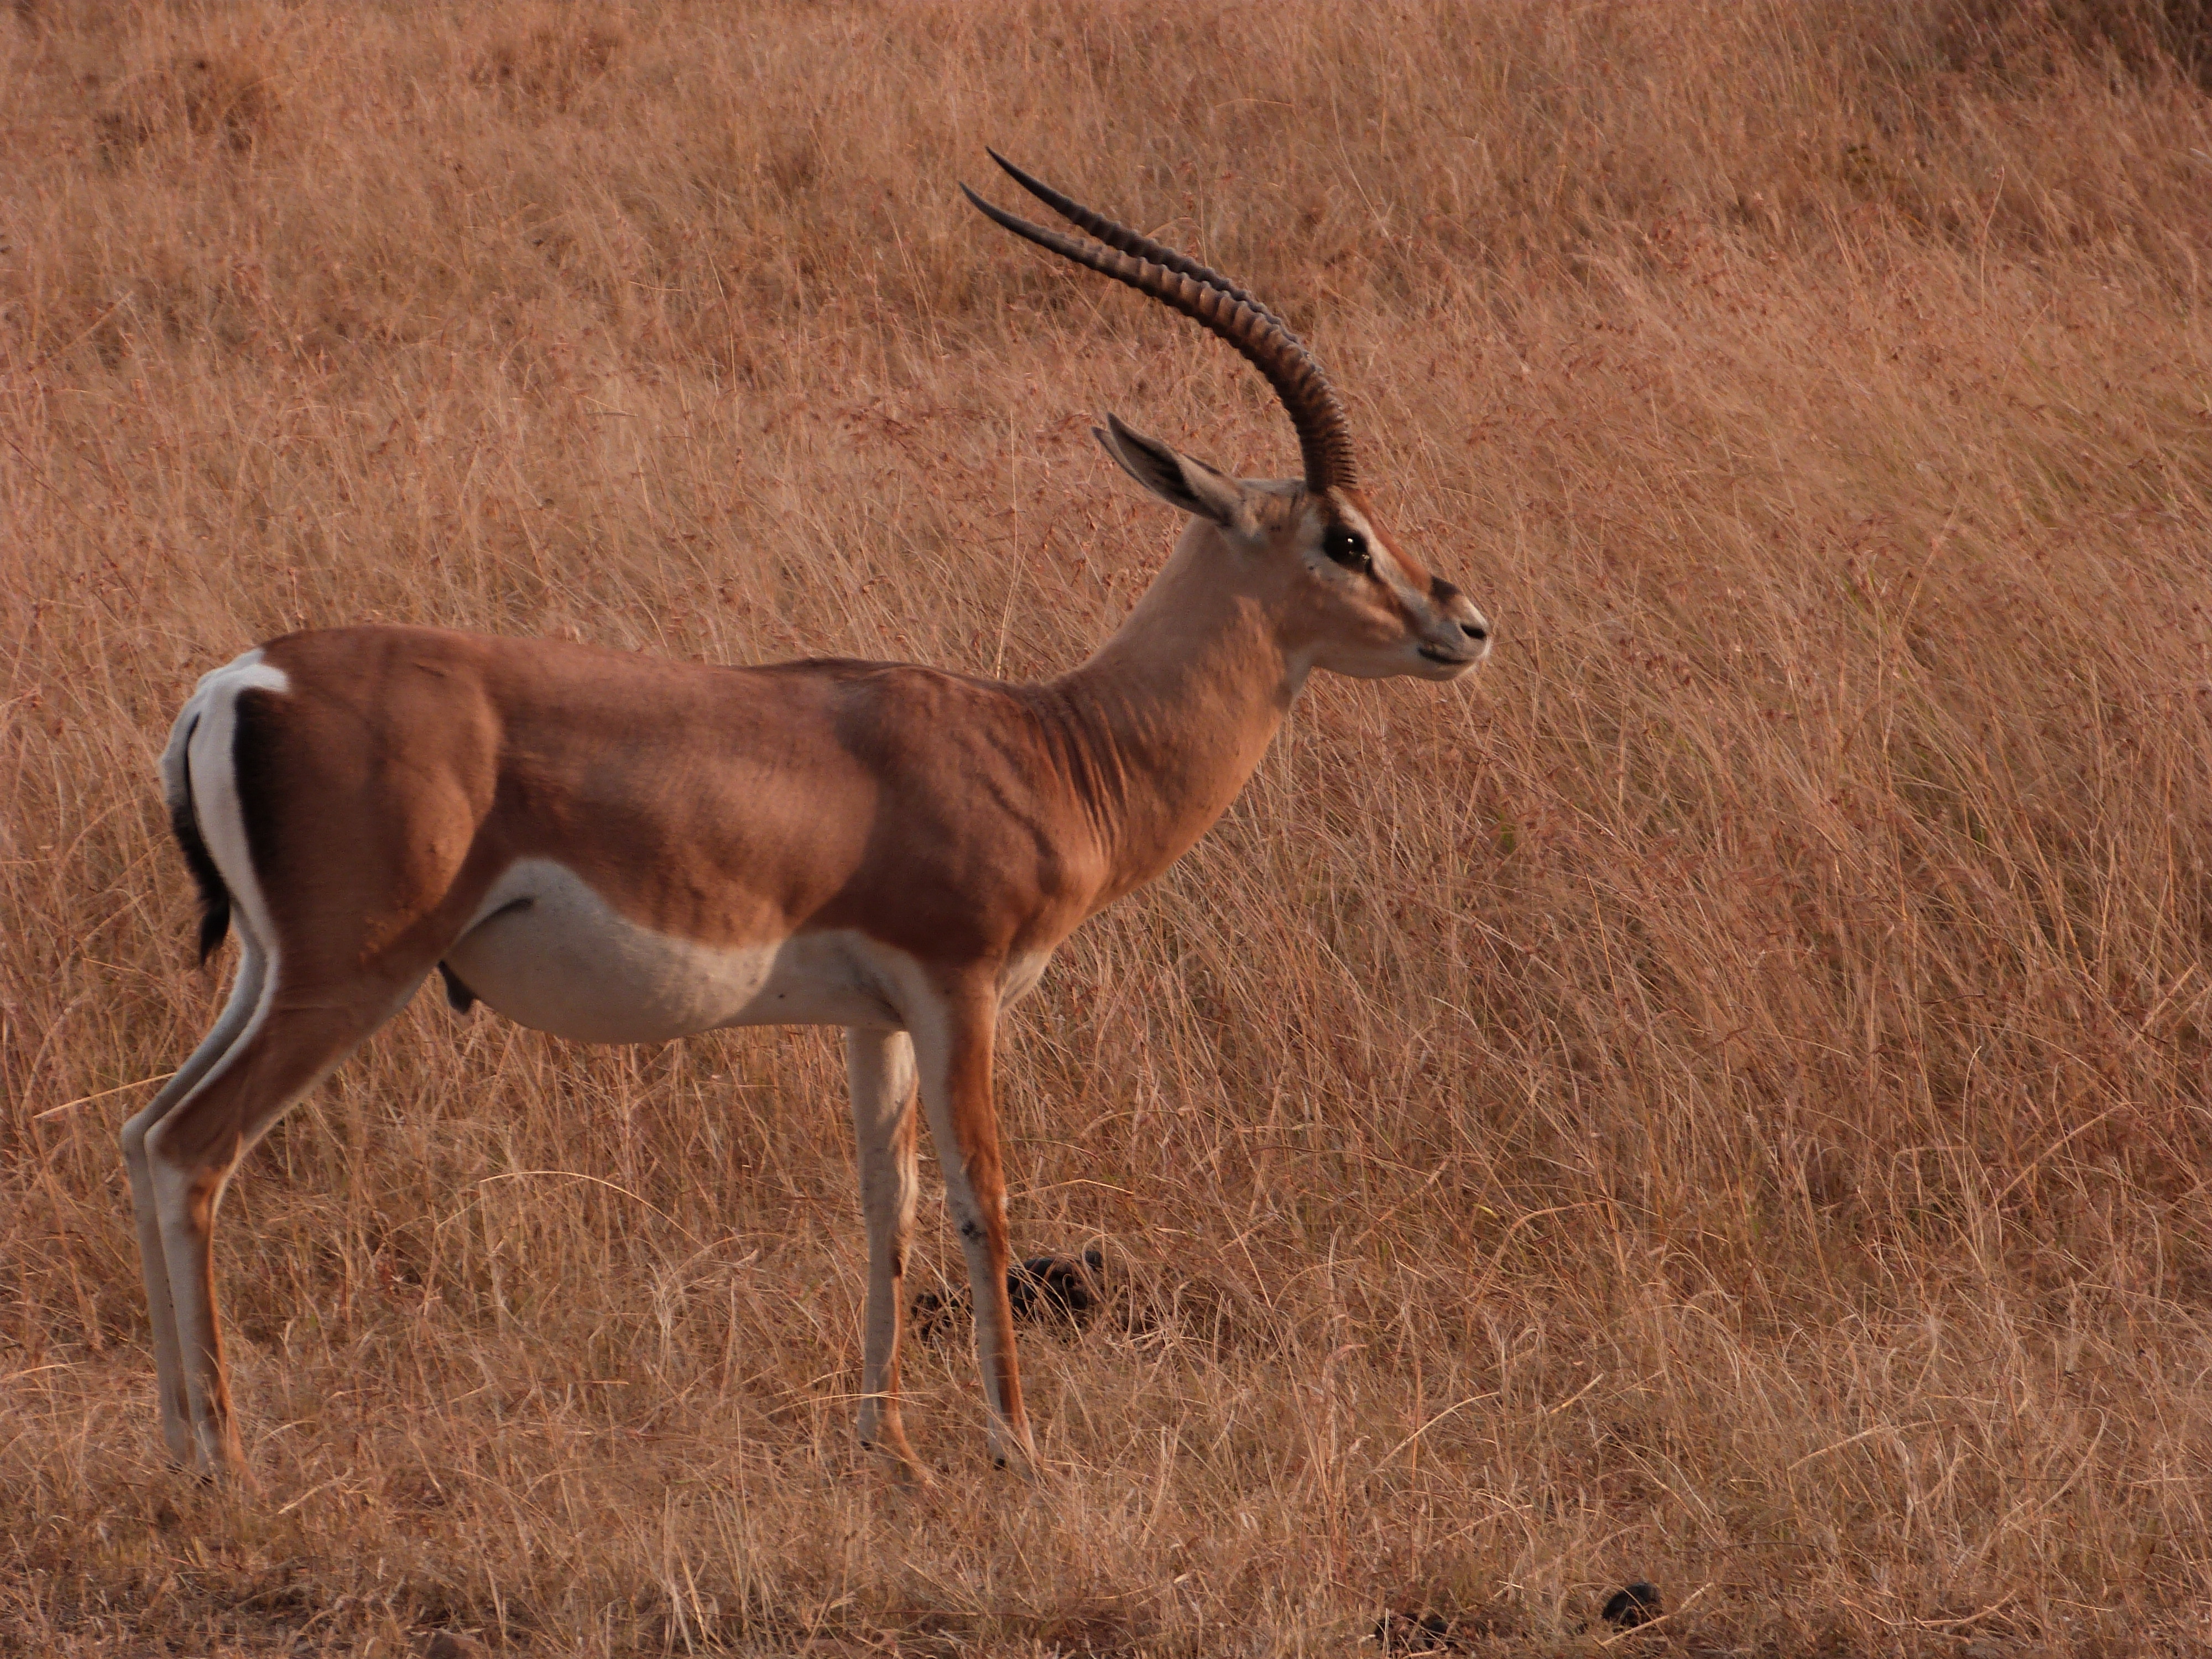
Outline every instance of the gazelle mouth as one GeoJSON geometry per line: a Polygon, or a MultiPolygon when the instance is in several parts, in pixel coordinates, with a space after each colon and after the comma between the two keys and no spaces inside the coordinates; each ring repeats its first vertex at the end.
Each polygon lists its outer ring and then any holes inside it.
{"type": "Polygon", "coordinates": [[[1449,652],[1433,646],[1423,645],[1418,648],[1418,653],[1425,659],[1442,665],[1464,666],[1472,665],[1480,659],[1476,654],[1463,655],[1449,652]]]}

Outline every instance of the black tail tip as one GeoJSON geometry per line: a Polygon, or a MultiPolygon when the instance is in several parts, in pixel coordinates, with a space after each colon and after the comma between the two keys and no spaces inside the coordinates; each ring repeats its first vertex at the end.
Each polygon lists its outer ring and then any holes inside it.
{"type": "Polygon", "coordinates": [[[230,921],[230,906],[227,893],[205,902],[198,933],[197,952],[197,965],[204,966],[228,933],[230,921]]]}
{"type": "Polygon", "coordinates": [[[190,795],[171,806],[171,828],[200,893],[203,913],[198,934],[198,963],[204,966],[228,931],[231,917],[231,896],[200,832],[190,795]]]}

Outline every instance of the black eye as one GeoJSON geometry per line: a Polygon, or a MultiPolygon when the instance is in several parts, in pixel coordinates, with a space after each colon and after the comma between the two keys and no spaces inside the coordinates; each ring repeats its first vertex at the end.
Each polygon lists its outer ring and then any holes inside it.
{"type": "Polygon", "coordinates": [[[1358,533],[1341,527],[1332,527],[1324,533],[1323,550],[1331,560],[1346,568],[1360,570],[1371,570],[1371,562],[1366,540],[1358,533]]]}

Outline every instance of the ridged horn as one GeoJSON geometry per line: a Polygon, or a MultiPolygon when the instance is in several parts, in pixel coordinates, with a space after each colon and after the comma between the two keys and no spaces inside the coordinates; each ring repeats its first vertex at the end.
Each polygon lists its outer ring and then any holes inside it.
{"type": "Polygon", "coordinates": [[[1070,260],[1124,283],[1195,320],[1233,347],[1261,372],[1275,392],[1298,434],[1306,488],[1316,494],[1357,487],[1357,475],[1345,413],[1321,367],[1295,335],[1262,305],[1214,271],[1075,203],[994,155],[994,159],[1028,191],[1098,240],[1094,244],[1026,221],[987,201],[963,183],[960,187],[973,206],[1001,227],[1070,260]]]}
{"type": "Polygon", "coordinates": [[[1031,195],[1093,238],[1120,251],[1200,281],[1255,310],[1299,344],[1295,332],[1277,315],[1249,292],[1236,286],[1218,271],[1074,201],[1037,179],[987,146],[987,152],[999,167],[1031,195]]]}

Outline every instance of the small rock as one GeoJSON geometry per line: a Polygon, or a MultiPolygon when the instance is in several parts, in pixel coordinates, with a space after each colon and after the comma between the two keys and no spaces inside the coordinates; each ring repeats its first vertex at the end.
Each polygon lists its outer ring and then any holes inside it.
{"type": "Polygon", "coordinates": [[[1082,1323],[1103,1301],[1103,1255],[1097,1248],[1087,1250],[1080,1260],[1048,1256],[1027,1259],[1008,1273],[1008,1290],[1012,1310],[1016,1319],[1059,1318],[1072,1323],[1082,1323]]]}
{"type": "Polygon", "coordinates": [[[482,1642],[471,1636],[447,1631],[431,1632],[424,1640],[420,1650],[422,1659],[484,1659],[489,1651],[482,1642]]]}
{"type": "Polygon", "coordinates": [[[1652,1583],[1638,1580],[1613,1594],[1601,1610],[1605,1620],[1622,1629],[1632,1629],[1659,1618],[1663,1611],[1661,1593],[1652,1583]]]}
{"type": "Polygon", "coordinates": [[[947,1291],[927,1291],[915,1297],[909,1313],[910,1331],[917,1341],[933,1342],[946,1334],[955,1318],[966,1316],[969,1297],[964,1288],[947,1291]]]}
{"type": "Polygon", "coordinates": [[[1440,1613],[1431,1611],[1416,1614],[1389,1610],[1378,1620],[1373,1637],[1385,1655],[1448,1654],[1462,1650],[1464,1644],[1456,1640],[1451,1620],[1440,1613]]]}
{"type": "MultiPolygon", "coordinates": [[[[1036,1322],[1049,1321],[1080,1326],[1105,1303],[1103,1252],[1093,1247],[1079,1259],[1042,1255],[1017,1262],[1007,1270],[1007,1287],[1011,1311],[1017,1322],[1036,1322]]],[[[946,1334],[952,1322],[970,1317],[970,1299],[964,1287],[945,1291],[927,1291],[915,1297],[910,1310],[911,1328],[916,1340],[927,1343],[946,1334]]]]}

